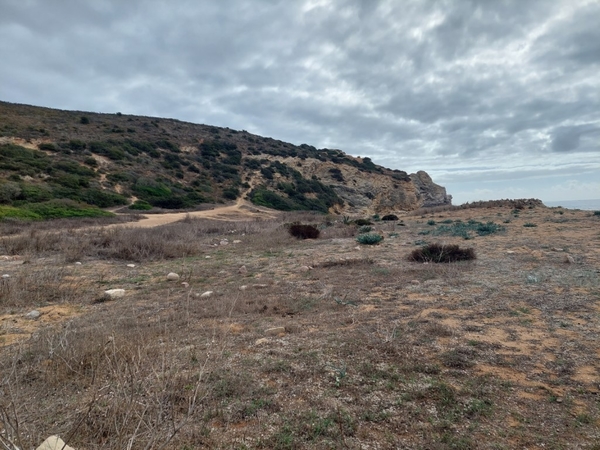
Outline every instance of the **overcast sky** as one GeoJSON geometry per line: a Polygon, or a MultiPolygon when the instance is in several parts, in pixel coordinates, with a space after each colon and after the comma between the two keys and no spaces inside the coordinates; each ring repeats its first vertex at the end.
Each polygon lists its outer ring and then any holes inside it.
{"type": "Polygon", "coordinates": [[[445,1],[395,0],[0,0],[0,100],[65,109],[157,116],[233,128],[294,143],[340,149],[354,156],[369,156],[378,164],[411,172],[425,170],[454,197],[454,204],[481,199],[536,197],[546,201],[600,198],[600,0],[449,0],[445,1]]]}

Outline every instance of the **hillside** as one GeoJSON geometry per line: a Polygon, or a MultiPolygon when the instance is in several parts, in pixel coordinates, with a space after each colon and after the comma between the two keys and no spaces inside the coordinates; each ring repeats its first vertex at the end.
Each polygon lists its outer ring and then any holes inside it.
{"type": "MultiPolygon", "coordinates": [[[[241,131],[160,118],[59,110],[0,102],[0,204],[5,216],[12,214],[19,217],[51,217],[55,209],[84,204],[105,208],[129,205],[133,209],[196,209],[233,200],[245,195],[255,204],[281,210],[311,210],[323,212],[383,214],[451,203],[451,197],[424,172],[410,175],[403,171],[386,169],[373,163],[369,158],[354,158],[339,150],[321,149],[305,144],[299,146],[241,131]]],[[[102,214],[99,210],[87,209],[86,214],[102,214]]]]}

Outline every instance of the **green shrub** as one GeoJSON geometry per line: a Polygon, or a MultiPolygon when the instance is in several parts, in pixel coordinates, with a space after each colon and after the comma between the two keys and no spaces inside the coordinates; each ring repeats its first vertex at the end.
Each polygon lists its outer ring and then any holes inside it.
{"type": "Polygon", "coordinates": [[[149,203],[143,200],[137,200],[127,208],[134,210],[149,210],[153,208],[149,203]]]}
{"type": "Polygon", "coordinates": [[[367,225],[359,227],[358,232],[361,233],[368,233],[372,231],[372,227],[367,225]]]}
{"type": "Polygon", "coordinates": [[[378,244],[384,239],[381,235],[373,233],[370,233],[366,234],[362,234],[358,236],[357,236],[356,240],[359,244],[366,245],[374,245],[378,244]]]}
{"type": "Polygon", "coordinates": [[[445,263],[468,260],[472,260],[476,258],[475,253],[473,248],[461,248],[457,245],[443,245],[435,243],[430,243],[412,251],[408,258],[409,261],[420,262],[445,263]]]}
{"type": "Polygon", "coordinates": [[[0,221],[8,218],[26,220],[37,220],[42,219],[40,215],[26,209],[10,206],[0,205],[0,221]]]}
{"type": "Polygon", "coordinates": [[[529,222],[528,222],[523,225],[525,227],[537,227],[537,224],[529,222]]]}
{"type": "Polygon", "coordinates": [[[430,219],[430,220],[427,221],[427,225],[433,226],[437,224],[436,223],[435,220],[430,219]]]}
{"type": "Polygon", "coordinates": [[[45,202],[23,205],[23,208],[35,214],[44,219],[66,218],[81,217],[109,217],[115,215],[109,212],[105,211],[98,208],[82,204],[66,199],[56,199],[45,202]]]}
{"type": "Polygon", "coordinates": [[[467,223],[459,221],[457,221],[452,224],[438,226],[433,233],[435,235],[444,235],[459,236],[465,239],[471,239],[474,234],[481,236],[485,236],[504,231],[506,227],[490,222],[484,223],[472,220],[469,220],[467,223]]]}
{"type": "Polygon", "coordinates": [[[593,214],[595,216],[600,216],[600,211],[594,211],[593,214]]]}
{"type": "Polygon", "coordinates": [[[315,226],[309,225],[305,225],[297,223],[294,223],[289,226],[288,231],[291,235],[299,239],[314,239],[319,238],[320,232],[315,226]]]}
{"type": "Polygon", "coordinates": [[[90,122],[89,118],[85,116],[81,116],[80,119],[80,124],[84,124],[85,125],[90,123],[90,122]]]}

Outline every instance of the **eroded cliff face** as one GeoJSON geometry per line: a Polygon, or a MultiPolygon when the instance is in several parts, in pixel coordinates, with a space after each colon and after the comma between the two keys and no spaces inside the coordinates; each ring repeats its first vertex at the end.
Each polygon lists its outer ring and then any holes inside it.
{"type": "Polygon", "coordinates": [[[339,197],[344,200],[344,206],[336,205],[331,212],[339,214],[383,214],[411,211],[426,206],[451,205],[451,196],[446,194],[446,189],[434,183],[429,175],[425,171],[420,171],[416,174],[407,175],[403,172],[396,172],[386,169],[382,173],[375,171],[365,171],[353,166],[309,158],[302,160],[298,158],[287,158],[271,157],[299,171],[306,179],[315,177],[324,184],[332,186],[339,197]]]}
{"type": "Polygon", "coordinates": [[[410,177],[414,185],[418,191],[421,204],[421,206],[425,207],[445,205],[451,205],[452,196],[447,194],[445,188],[434,183],[430,176],[425,171],[419,171],[415,174],[411,174],[410,177]]]}

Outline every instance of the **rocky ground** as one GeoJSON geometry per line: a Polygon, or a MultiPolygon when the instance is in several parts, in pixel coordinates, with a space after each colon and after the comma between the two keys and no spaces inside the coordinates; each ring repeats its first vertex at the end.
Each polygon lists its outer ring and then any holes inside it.
{"type": "Polygon", "coordinates": [[[372,231],[385,237],[379,245],[358,245],[356,226],[334,217],[300,215],[232,222],[188,218],[181,222],[151,229],[95,229],[57,233],[28,231],[26,236],[2,238],[0,264],[0,377],[0,426],[4,440],[32,449],[53,433],[76,449],[153,448],[373,449],[412,448],[444,449],[599,448],[600,326],[600,218],[591,212],[539,207],[516,210],[500,207],[471,209],[401,217],[399,222],[374,222],[372,231]],[[477,260],[445,264],[409,262],[408,256],[416,247],[433,242],[474,248],[477,260]],[[320,226],[322,235],[317,240],[295,240],[281,223],[297,220],[320,226]],[[114,299],[104,291],[122,289],[114,299]]]}

